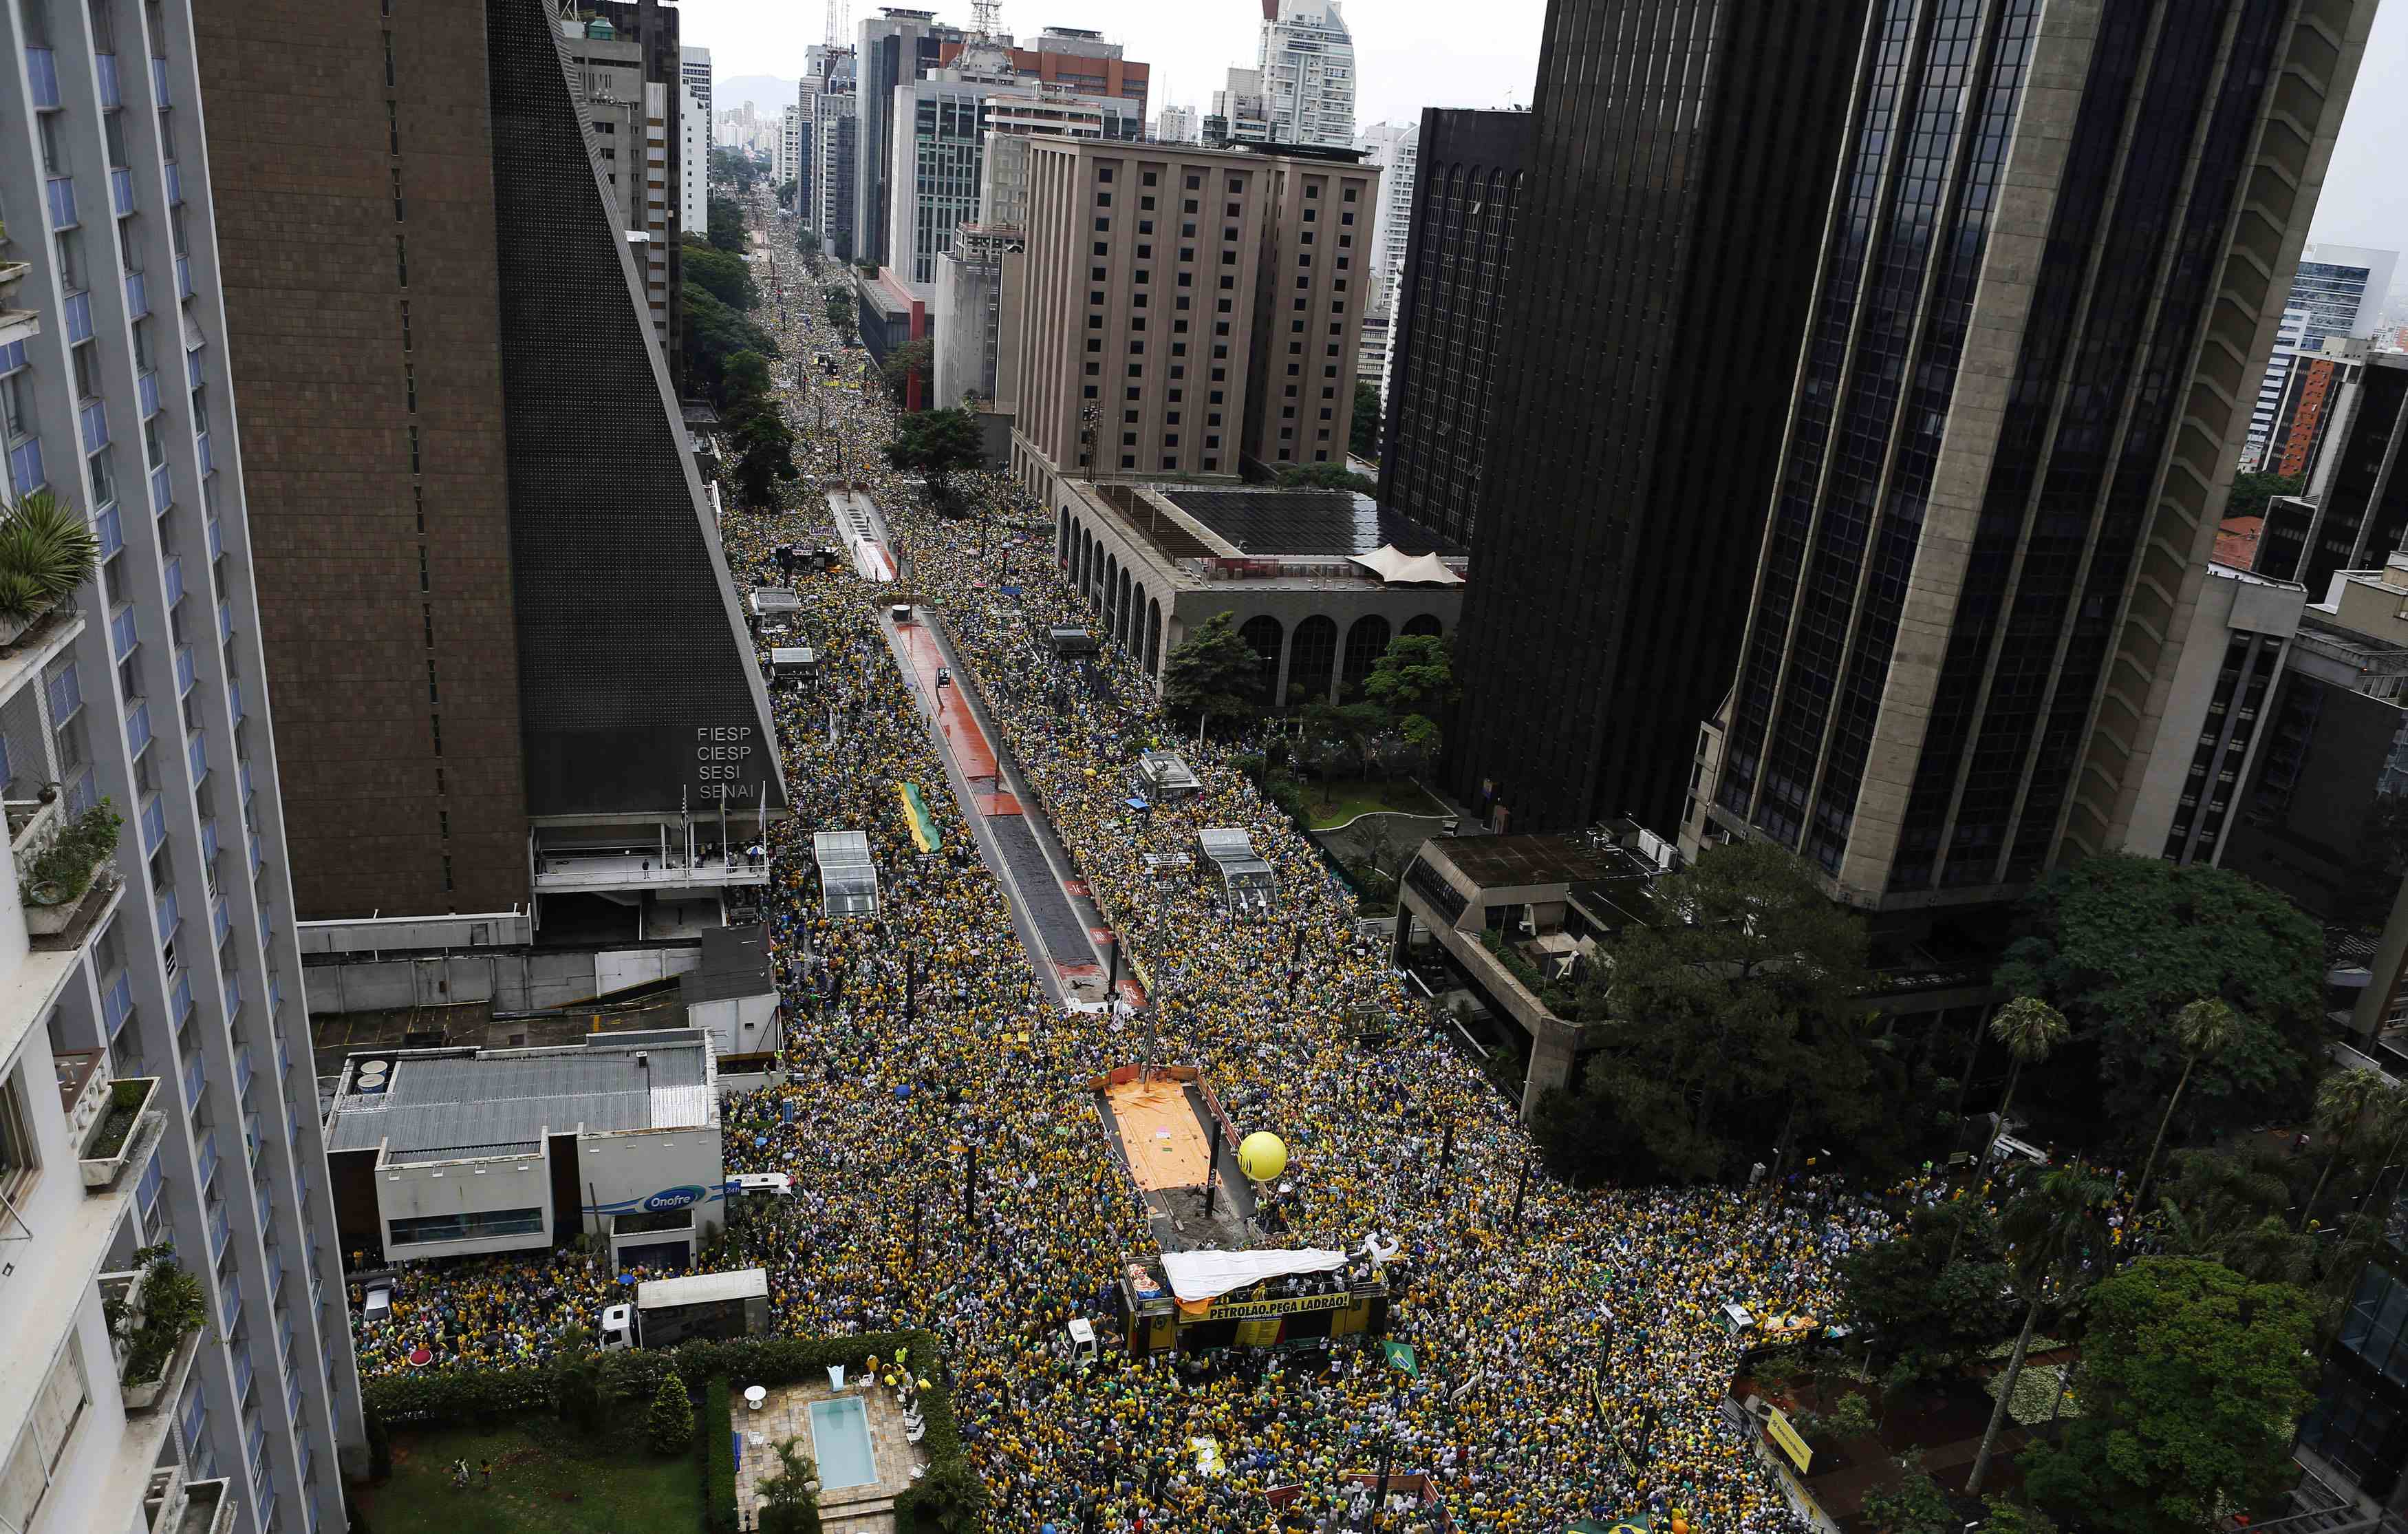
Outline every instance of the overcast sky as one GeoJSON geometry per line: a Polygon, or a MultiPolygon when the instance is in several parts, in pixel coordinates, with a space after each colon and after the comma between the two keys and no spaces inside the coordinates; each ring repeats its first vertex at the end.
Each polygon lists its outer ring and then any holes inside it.
{"type": "MultiPolygon", "coordinates": [[[[1546,0],[1348,0],[1343,8],[1357,49],[1358,123],[1414,120],[1422,108],[1528,106],[1546,0]]],[[[1002,0],[1002,27],[1026,36],[1052,23],[1097,29],[1153,67],[1152,107],[1171,104],[1207,108],[1227,67],[1253,65],[1260,12],[1256,0],[1002,0]]],[[[2408,137],[2408,5],[2397,0],[2382,8],[2316,219],[2315,238],[2408,251],[2408,179],[2399,172],[2408,137]]],[[[682,0],[685,40],[713,49],[715,73],[723,79],[752,75],[799,78],[806,46],[823,37],[825,0],[682,0]]],[[[968,0],[914,0],[950,21],[969,22],[968,0]]],[[[870,0],[853,0],[853,21],[876,14],[870,0]]]]}

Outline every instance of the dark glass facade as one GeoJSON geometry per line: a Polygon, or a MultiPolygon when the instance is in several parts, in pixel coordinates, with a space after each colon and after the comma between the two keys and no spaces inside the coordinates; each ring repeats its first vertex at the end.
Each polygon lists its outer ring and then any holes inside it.
{"type": "MultiPolygon", "coordinates": [[[[2401,1335],[2408,1327],[2408,1282],[2393,1269],[2403,1260],[2395,1244],[2380,1259],[2365,1264],[2333,1346],[2327,1352],[2317,1401],[2300,1426],[2299,1441],[2348,1477],[2362,1495],[2387,1506],[2399,1506],[2403,1467],[2408,1467],[2408,1346],[2401,1335]]],[[[2396,1243],[2399,1221],[2396,1212],[2392,1223],[2396,1243]]]]}
{"type": "Polygon", "coordinates": [[[1502,324],[1509,353],[1495,372],[1457,668],[1467,690],[1446,777],[1465,802],[1507,810],[1513,829],[1561,828],[1624,812],[1662,827],[1677,824],[1698,724],[1719,705],[1735,663],[1791,387],[1866,28],[1867,0],[1798,0],[1776,6],[1718,6],[1696,0],[1559,0],[1549,8],[1502,324]]]}
{"type": "Polygon", "coordinates": [[[2070,141],[2018,150],[2014,124],[2044,9],[2033,0],[1886,0],[1837,204],[1745,653],[1732,696],[1717,807],[1838,874],[1851,844],[1869,763],[1878,743],[1914,762],[1910,793],[1873,894],[1916,897],[2028,880],[2050,856],[2088,730],[2218,270],[2285,12],[2281,0],[2110,0],[2100,8],[2070,141]],[[1958,365],[1975,309],[1995,204],[2011,163],[2021,178],[2056,176],[2054,209],[2036,274],[2014,273],[2029,305],[1996,426],[1956,420],[1958,365]],[[1943,440],[1985,461],[1968,553],[1928,573],[1925,523],[1943,440]],[[1950,603],[1938,675],[1891,675],[1906,608],[1915,597],[1950,603]]]}
{"type": "Polygon", "coordinates": [[[2329,470],[2322,497],[2312,506],[2300,500],[2271,508],[2256,564],[2257,572],[2273,579],[2297,580],[2307,587],[2310,602],[2322,602],[2337,570],[2379,566],[2408,534],[2408,478],[2396,462],[2408,432],[2408,367],[2376,360],[2362,366],[2354,410],[2320,443],[2318,470],[2329,470]]]}
{"type": "Polygon", "coordinates": [[[1430,109],[1423,112],[1407,253],[1399,279],[1391,350],[1379,502],[1467,547],[1472,542],[1489,444],[1498,425],[1493,410],[1516,222],[1533,121],[1529,112],[1430,109]]]}

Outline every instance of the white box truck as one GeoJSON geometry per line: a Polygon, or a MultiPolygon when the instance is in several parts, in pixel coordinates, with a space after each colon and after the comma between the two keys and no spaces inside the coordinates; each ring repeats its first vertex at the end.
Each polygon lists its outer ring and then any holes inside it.
{"type": "Polygon", "coordinates": [[[755,1268],[726,1272],[691,1275],[639,1283],[634,1303],[606,1306],[600,1316],[600,1346],[603,1351],[666,1348],[696,1337],[721,1340],[767,1332],[769,1324],[766,1269],[755,1268]]]}

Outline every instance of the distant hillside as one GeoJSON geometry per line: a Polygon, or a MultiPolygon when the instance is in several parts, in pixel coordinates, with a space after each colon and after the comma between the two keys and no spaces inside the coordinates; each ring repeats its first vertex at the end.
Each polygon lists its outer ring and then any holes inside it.
{"type": "Polygon", "coordinates": [[[754,104],[756,111],[773,117],[782,107],[796,103],[799,80],[765,75],[742,75],[716,79],[713,83],[713,109],[718,112],[734,109],[749,100],[754,104]]]}

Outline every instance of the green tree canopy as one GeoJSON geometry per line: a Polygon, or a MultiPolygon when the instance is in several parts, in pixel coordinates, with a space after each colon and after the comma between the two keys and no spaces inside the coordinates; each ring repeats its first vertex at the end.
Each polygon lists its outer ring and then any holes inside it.
{"type": "Polygon", "coordinates": [[[899,402],[905,398],[910,380],[916,376],[925,382],[933,364],[933,340],[924,336],[891,349],[881,366],[882,376],[899,402]]]}
{"type": "Polygon", "coordinates": [[[2268,501],[2275,495],[2297,495],[2304,486],[2304,477],[2261,472],[2236,474],[2225,513],[2225,517],[2263,516],[2268,501]]]}
{"type": "Polygon", "coordinates": [[[690,280],[681,284],[687,312],[683,343],[687,364],[686,376],[724,409],[728,403],[724,381],[727,361],[737,353],[748,351],[766,357],[777,354],[777,344],[768,332],[690,280]]]}
{"type": "Polygon", "coordinates": [[[1358,378],[1354,382],[1353,394],[1354,401],[1349,447],[1354,455],[1376,462],[1381,452],[1383,420],[1383,403],[1379,387],[1371,381],[1358,378]]]}
{"type": "Polygon", "coordinates": [[[758,163],[747,152],[728,146],[712,149],[710,154],[710,176],[712,180],[731,182],[740,190],[749,190],[762,176],[758,163]]]}
{"type": "Polygon", "coordinates": [[[2082,1413],[2067,1418],[2059,1445],[2028,1447],[2022,1460],[2026,1495],[2071,1527],[2128,1534],[2189,1534],[2213,1527],[2231,1509],[2256,1506],[2288,1484],[2297,1473],[2288,1456],[2297,1421],[2312,1400],[2315,1372],[2312,1297],[2288,1284],[2254,1283],[2214,1262],[2152,1256],[2138,1260],[2091,1290],[2083,1365],[2072,1389],[2082,1413]]]}
{"type": "Polygon", "coordinates": [[[1664,1176],[1686,1182],[1729,1174],[1799,1132],[1851,1141],[1891,1107],[1883,1099],[1865,1036],[1868,1012],[1856,996],[1866,981],[1867,937],[1862,921],[1832,903],[1799,859],[1771,843],[1748,841],[1709,849],[1692,865],[1656,882],[1643,914],[1610,943],[1612,1018],[1598,1026],[1602,1043],[1586,1081],[1600,1108],[1639,1136],[1644,1155],[1664,1176]]]}
{"type": "Polygon", "coordinates": [[[983,462],[983,437],[979,420],[965,409],[925,409],[903,416],[896,437],[883,450],[892,466],[925,476],[933,497],[948,504],[953,498],[951,476],[979,469],[983,462]]]}
{"type": "Polygon", "coordinates": [[[841,337],[849,345],[854,334],[856,325],[855,301],[853,294],[844,288],[832,286],[825,292],[824,313],[829,323],[838,330],[841,337]]]}
{"type": "Polygon", "coordinates": [[[691,1452],[695,1435],[695,1409],[681,1377],[673,1370],[664,1372],[648,1412],[646,1435],[653,1451],[666,1455],[691,1452]]]}
{"type": "Polygon", "coordinates": [[[1462,690],[1452,672],[1452,640],[1444,636],[1398,635],[1363,683],[1366,696],[1381,710],[1387,722],[1417,752],[1432,757],[1440,751],[1443,736],[1437,719],[1461,696],[1462,690]]]}
{"type": "Polygon", "coordinates": [[[687,236],[681,249],[681,270],[685,281],[701,286],[729,308],[747,312],[760,306],[761,296],[749,265],[740,257],[687,236]]]}
{"type": "Polygon", "coordinates": [[[1274,479],[1276,484],[1284,488],[1347,490],[1368,495],[1377,495],[1377,482],[1369,477],[1353,471],[1341,463],[1314,463],[1285,466],[1277,470],[1274,479]]]}
{"type": "Polygon", "coordinates": [[[1982,1200],[1966,1197],[1921,1211],[1907,1235],[1857,1250],[1842,1264],[1843,1292],[1854,1323],[1875,1338],[1879,1356],[1918,1380],[1936,1381],[1951,1377],[2012,1332],[2014,1306],[2003,1295],[2008,1276],[1995,1219],[1982,1200]],[[1967,1226],[1954,1260],[1947,1255],[1960,1221],[1967,1226]]]}
{"type": "Polygon", "coordinates": [[[1261,664],[1252,646],[1237,632],[1233,616],[1226,611],[1215,614],[1170,652],[1165,662],[1163,695],[1167,706],[1180,713],[1197,718],[1201,732],[1212,719],[1231,720],[1251,713],[1261,664]]]}
{"type": "Polygon", "coordinates": [[[733,198],[711,194],[708,201],[708,238],[710,244],[723,251],[740,255],[746,245],[746,221],[741,204],[733,198]]]}
{"type": "Polygon", "coordinates": [[[2206,865],[2179,866],[2155,858],[2109,853],[2052,872],[2025,899],[2018,912],[2019,933],[1994,979],[2009,994],[2040,996],[2061,1011],[2072,1026],[2072,1044],[2035,1074],[2062,1092],[2103,1103],[2105,1121],[2130,1127],[2148,1125],[2193,1060],[2173,1025],[2186,1005],[2203,996],[2219,997],[2240,1015],[2240,1026],[2229,1048],[2198,1059],[2184,1099],[2191,1114],[2244,1115],[2252,1106],[2302,1106],[2321,1035],[2323,951],[2320,928],[2278,894],[2237,874],[2206,865]],[[2067,1062],[2091,1073],[2090,1082],[2071,1082],[2067,1062]]]}

